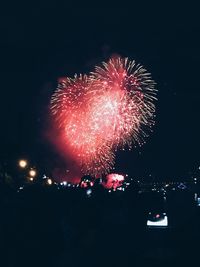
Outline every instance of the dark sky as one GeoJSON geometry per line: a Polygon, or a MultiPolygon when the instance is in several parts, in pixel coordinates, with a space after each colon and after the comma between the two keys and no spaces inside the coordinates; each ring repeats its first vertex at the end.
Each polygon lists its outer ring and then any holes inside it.
{"type": "Polygon", "coordinates": [[[76,72],[89,72],[94,66],[114,53],[134,59],[142,64],[151,72],[154,79],[157,83],[158,95],[156,125],[151,136],[143,147],[132,152],[120,153],[117,158],[117,168],[122,171],[127,171],[140,175],[151,173],[160,179],[175,179],[187,174],[200,165],[200,128],[199,124],[200,108],[199,68],[200,64],[200,25],[198,15],[198,7],[191,4],[185,5],[158,6],[154,4],[134,4],[125,8],[119,7],[78,8],[78,2],[76,8],[65,5],[57,5],[43,2],[40,6],[9,6],[3,10],[0,19],[0,64],[2,77],[1,82],[1,130],[0,135],[1,159],[11,159],[23,155],[27,155],[33,160],[42,162],[54,153],[43,135],[46,124],[47,107],[50,96],[56,85],[56,78],[65,75],[72,75],[76,72]]]}

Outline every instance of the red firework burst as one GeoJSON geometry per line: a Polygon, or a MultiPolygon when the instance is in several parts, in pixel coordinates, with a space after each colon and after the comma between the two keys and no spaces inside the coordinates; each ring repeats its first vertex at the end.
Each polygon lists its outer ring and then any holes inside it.
{"type": "Polygon", "coordinates": [[[118,57],[112,58],[107,63],[103,63],[101,67],[96,67],[94,72],[87,76],[85,75],[75,76],[74,79],[67,78],[60,83],[51,100],[51,109],[54,121],[54,126],[60,130],[62,141],[72,156],[81,167],[83,173],[98,176],[108,173],[112,168],[114,164],[114,151],[127,145],[130,147],[135,143],[142,144],[143,138],[146,134],[143,126],[151,128],[155,110],[153,102],[156,92],[154,88],[155,84],[150,75],[141,65],[136,65],[134,61],[118,57]]]}

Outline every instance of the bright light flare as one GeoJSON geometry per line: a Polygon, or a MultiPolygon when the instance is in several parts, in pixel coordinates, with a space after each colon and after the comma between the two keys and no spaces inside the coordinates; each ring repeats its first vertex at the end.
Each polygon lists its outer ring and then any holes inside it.
{"type": "Polygon", "coordinates": [[[37,173],[36,174],[36,170],[32,169],[29,171],[29,174],[31,177],[35,177],[37,173]]]}
{"type": "Polygon", "coordinates": [[[18,163],[21,168],[26,168],[28,164],[29,163],[25,160],[23,159],[18,161],[20,162],[18,163]]]}
{"type": "Polygon", "coordinates": [[[53,183],[52,179],[48,178],[47,180],[47,184],[50,185],[54,184],[53,183]]]}

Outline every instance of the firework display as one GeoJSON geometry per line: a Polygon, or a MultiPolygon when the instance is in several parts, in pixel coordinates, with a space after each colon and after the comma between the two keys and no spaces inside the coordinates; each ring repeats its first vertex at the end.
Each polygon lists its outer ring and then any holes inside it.
{"type": "Polygon", "coordinates": [[[53,122],[53,126],[60,132],[59,136],[67,150],[81,168],[83,174],[89,174],[98,177],[109,172],[114,165],[115,153],[116,149],[124,149],[126,145],[131,149],[132,145],[138,144],[142,145],[146,136],[154,123],[154,114],[155,110],[154,101],[156,97],[155,82],[151,79],[151,75],[140,65],[136,65],[134,61],[130,61],[126,58],[116,57],[112,57],[108,62],[96,67],[94,72],[89,75],[76,75],[73,79],[69,78],[62,79],[51,99],[51,111],[53,122]]]}

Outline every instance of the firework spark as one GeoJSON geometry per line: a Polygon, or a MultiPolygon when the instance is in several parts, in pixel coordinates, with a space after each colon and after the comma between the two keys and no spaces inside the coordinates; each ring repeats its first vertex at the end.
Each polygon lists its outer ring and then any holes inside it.
{"type": "Polygon", "coordinates": [[[154,123],[154,117],[155,107],[153,102],[156,98],[155,82],[151,79],[151,75],[140,65],[136,65],[134,60],[129,62],[127,58],[123,59],[119,57],[111,58],[108,63],[103,63],[101,67],[97,66],[93,74],[94,80],[98,87],[103,89],[101,94],[105,94],[114,95],[111,99],[113,104],[115,104],[115,112],[113,117],[111,131],[112,129],[113,145],[118,147],[121,146],[123,147],[127,144],[130,148],[132,144],[137,143],[142,146],[143,138],[147,136],[147,132],[142,129],[147,127],[151,128],[154,123]],[[116,102],[115,99],[119,96],[116,102]]]}
{"type": "Polygon", "coordinates": [[[154,123],[154,116],[155,108],[153,102],[156,98],[155,82],[151,79],[151,75],[140,65],[136,65],[134,61],[130,61],[126,58],[115,57],[110,59],[108,62],[96,67],[94,72],[88,76],[84,75],[76,76],[72,79],[68,78],[62,80],[59,84],[57,89],[53,95],[51,101],[51,110],[55,127],[60,130],[60,135],[67,149],[81,167],[83,173],[98,176],[108,173],[113,168],[115,156],[114,152],[119,148],[124,148],[127,144],[130,149],[134,143],[142,144],[144,139],[147,135],[146,128],[150,129],[154,123]]]}

